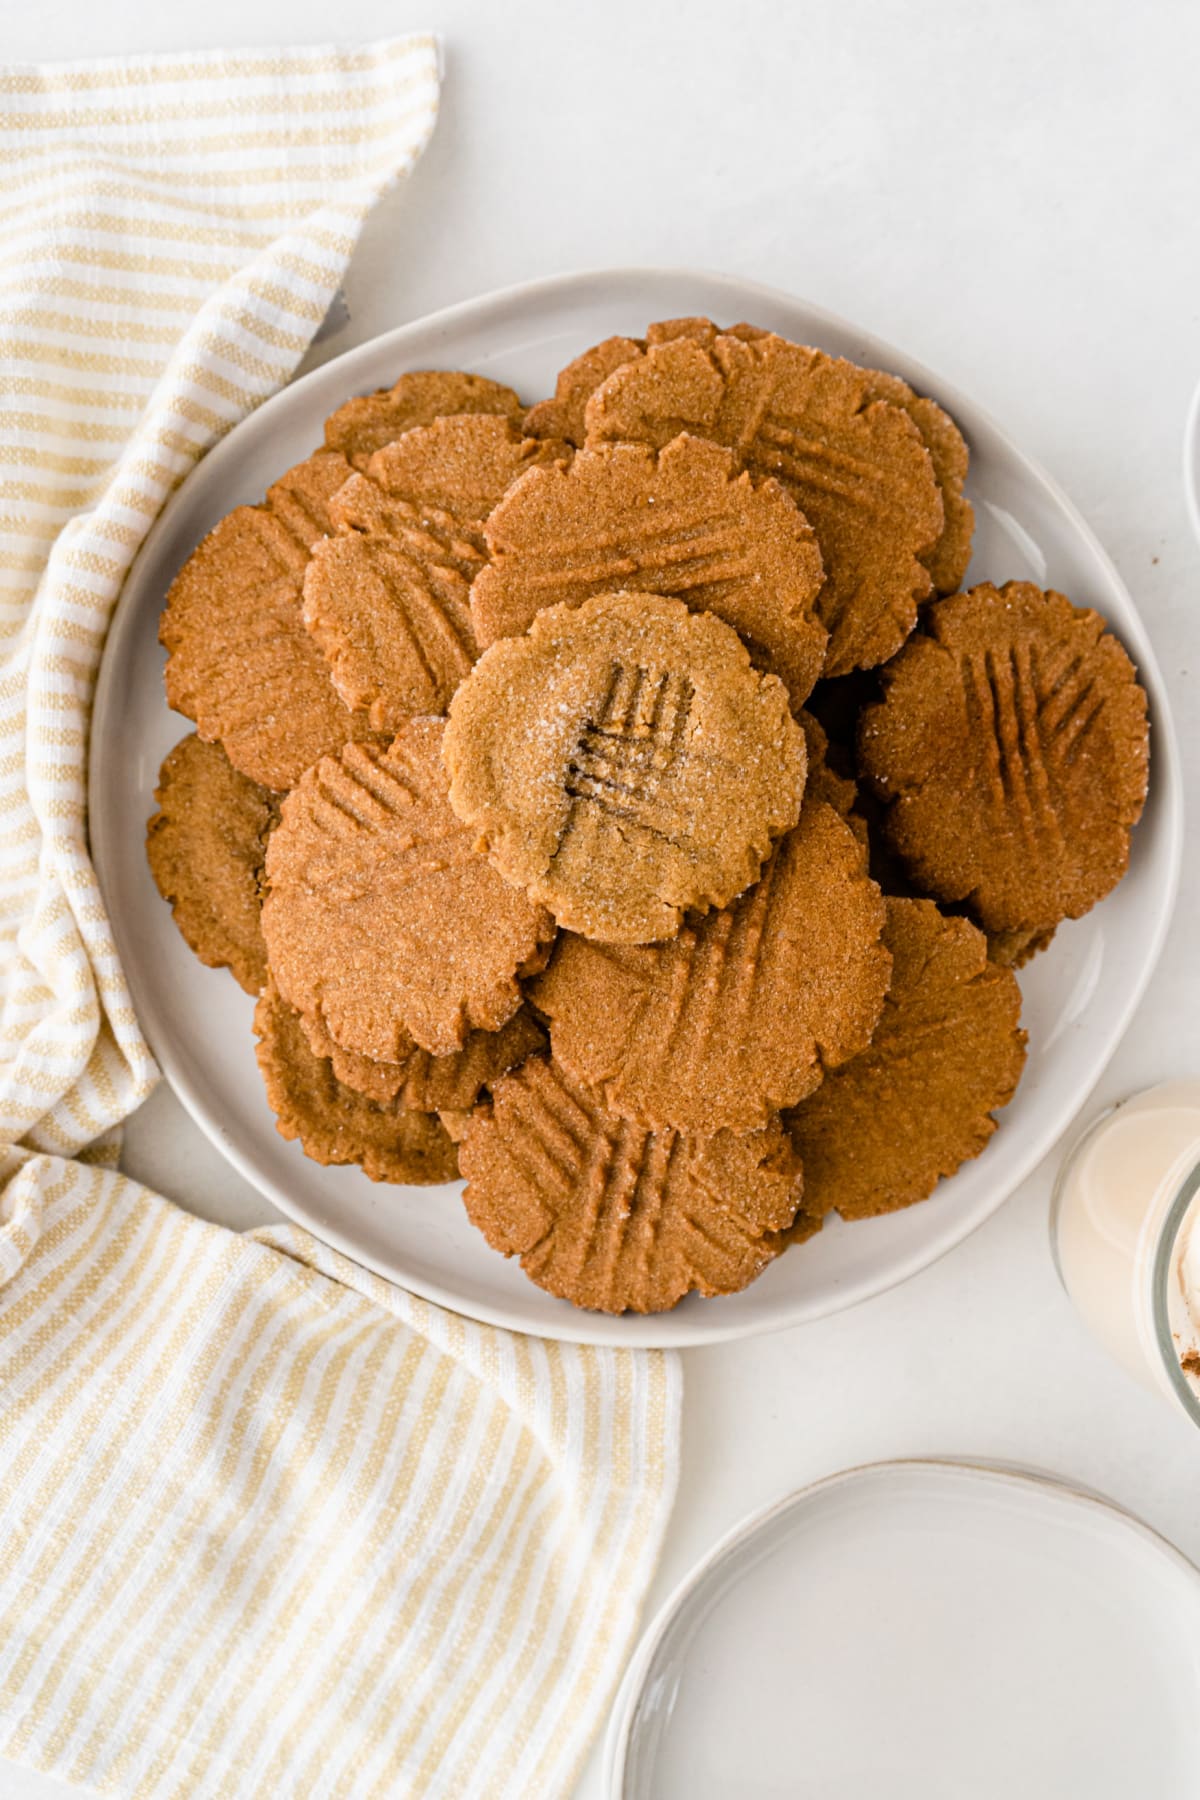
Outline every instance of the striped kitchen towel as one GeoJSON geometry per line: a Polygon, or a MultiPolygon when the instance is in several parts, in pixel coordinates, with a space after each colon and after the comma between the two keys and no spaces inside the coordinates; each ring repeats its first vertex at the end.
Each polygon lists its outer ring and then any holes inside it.
{"type": "Polygon", "coordinates": [[[206,448],[291,376],[338,289],[363,218],[378,195],[416,162],[433,127],[439,88],[435,41],[410,37],[365,48],[238,52],[0,70],[0,807],[0,1754],[104,1791],[159,1799],[567,1795],[621,1669],[673,1500],[681,1385],[675,1358],[544,1343],[471,1323],[409,1296],[289,1227],[240,1236],[197,1220],[114,1172],[120,1124],[158,1078],[128,996],[87,852],[84,784],[88,715],[104,635],[124,577],[161,504],[206,448]]]}

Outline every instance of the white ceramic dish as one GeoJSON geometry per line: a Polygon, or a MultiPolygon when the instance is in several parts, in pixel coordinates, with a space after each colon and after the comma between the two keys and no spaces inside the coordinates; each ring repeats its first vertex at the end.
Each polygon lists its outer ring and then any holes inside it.
{"type": "Polygon", "coordinates": [[[1192,528],[1198,540],[1200,540],[1200,385],[1198,385],[1189,407],[1184,436],[1183,469],[1185,496],[1192,528]]]}
{"type": "Polygon", "coordinates": [[[1179,763],[1161,679],[1133,602],[1096,539],[1065,497],[968,399],[869,334],[796,299],[737,280],[687,272],[633,270],[563,277],[472,301],[364,344],[293,385],[232,432],[188,478],[151,533],[127,582],[107,645],[94,710],[90,770],[91,839],[96,866],[140,1018],[170,1083],[200,1125],[240,1171],[279,1207],[328,1241],[412,1290],[481,1319],[548,1336],[629,1345],[684,1345],[775,1329],[841,1309],[906,1278],[968,1236],[1039,1162],[1083,1102],[1129,1022],[1160,951],[1176,888],[1181,832],[1179,763]],[[225,974],[203,969],[180,940],[145,866],[143,836],[160,759],[189,725],[166,707],[156,626],[169,581],[199,539],[235,504],[260,498],[271,479],[319,443],[324,416],[349,395],[387,384],[405,369],[440,365],[474,369],[509,383],[531,399],[550,390],[556,370],[580,349],[613,332],[638,333],[650,319],[701,312],[726,322],[744,318],[901,374],[948,405],[972,444],[971,493],[978,521],[972,578],[1028,577],[1053,584],[1104,612],[1133,655],[1150,694],[1153,720],[1152,788],[1127,879],[1089,918],[1067,928],[1022,977],[1031,1054],[1024,1081],[986,1153],[911,1212],[850,1226],[835,1220],[815,1241],[781,1258],[745,1293],[710,1302],[694,1298],[663,1317],[616,1319],[580,1312],[542,1293],[486,1245],[467,1222],[453,1190],[377,1188],[355,1169],[322,1169],[276,1135],[255,1065],[248,1000],[225,974]]]}
{"type": "Polygon", "coordinates": [[[877,1464],[832,1476],[736,1528],[685,1580],[648,1629],[631,1663],[613,1711],[606,1748],[606,1792],[612,1800],[719,1800],[786,1795],[792,1800],[1128,1800],[1193,1800],[1200,1766],[1200,1572],[1147,1527],[1101,1499],[1027,1473],[932,1462],[877,1464]]]}

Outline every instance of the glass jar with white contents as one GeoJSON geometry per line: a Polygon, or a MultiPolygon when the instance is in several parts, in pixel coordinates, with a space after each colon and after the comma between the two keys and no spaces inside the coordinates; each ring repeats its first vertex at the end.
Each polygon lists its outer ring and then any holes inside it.
{"type": "Polygon", "coordinates": [[[1133,1096],[1100,1117],[1069,1152],[1060,1171],[1053,1200],[1051,1233],[1056,1263],[1066,1291],[1092,1332],[1131,1373],[1175,1401],[1200,1426],[1200,1077],[1172,1081],[1133,1096]]]}

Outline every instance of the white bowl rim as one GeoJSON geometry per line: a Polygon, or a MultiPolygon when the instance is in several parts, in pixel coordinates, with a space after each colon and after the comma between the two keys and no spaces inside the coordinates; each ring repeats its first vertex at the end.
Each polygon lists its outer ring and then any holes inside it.
{"type": "Polygon", "coordinates": [[[1198,383],[1189,405],[1185,426],[1183,445],[1183,475],[1186,504],[1194,535],[1200,541],[1200,383],[1198,383]]]}

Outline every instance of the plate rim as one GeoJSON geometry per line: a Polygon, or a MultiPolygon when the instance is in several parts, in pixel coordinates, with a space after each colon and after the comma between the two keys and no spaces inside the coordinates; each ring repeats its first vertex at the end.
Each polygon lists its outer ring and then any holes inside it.
{"type": "Polygon", "coordinates": [[[293,1199],[235,1147],[195,1090],[166,1033],[138,1010],[139,1025],[168,1085],[198,1127],[242,1177],[288,1218],[339,1250],[433,1303],[486,1324],[568,1342],[641,1348],[684,1348],[766,1334],[823,1318],[895,1288],[948,1255],[984,1224],[1050,1153],[1079,1115],[1138,1011],[1161,954],[1177,900],[1182,856],[1183,796],[1177,736],[1170,701],[1149,634],[1129,588],[1099,538],[1055,479],[1011,438],[986,409],[917,360],[848,318],[790,292],[725,273],[674,265],[629,265],[546,276],[496,289],[418,317],[340,353],[285,386],[233,427],[189,471],[155,520],[125,578],[105,639],[93,703],[88,742],[88,815],[90,852],[107,913],[109,847],[90,827],[104,809],[98,799],[102,753],[97,754],[119,697],[116,668],[134,610],[139,575],[190,500],[189,488],[202,469],[212,481],[237,451],[238,432],[253,421],[268,420],[308,386],[327,380],[334,367],[345,372],[347,390],[354,393],[354,370],[384,354],[402,355],[406,339],[419,333],[452,331],[465,318],[586,295],[600,283],[635,290],[646,284],[704,284],[726,291],[732,311],[751,305],[800,307],[819,328],[860,337],[884,366],[894,362],[953,411],[959,409],[989,431],[1053,503],[1123,595],[1139,636],[1139,678],[1151,697],[1156,738],[1150,772],[1166,842],[1166,875],[1153,936],[1123,1009],[1110,1028],[1085,1089],[1077,1094],[1070,1113],[1017,1154],[1010,1173],[965,1227],[951,1218],[934,1244],[913,1247],[878,1277],[861,1277],[805,1304],[802,1320],[785,1307],[761,1317],[709,1318],[708,1313],[596,1315],[563,1304],[563,1319],[530,1321],[517,1306],[470,1301],[435,1282],[381,1267],[348,1236],[293,1199]]]}
{"type": "Polygon", "coordinates": [[[1159,1530],[1109,1496],[1055,1472],[1001,1459],[924,1456],[880,1459],[839,1469],[789,1492],[744,1516],[726,1531],[685,1572],[655,1612],[634,1647],[611,1706],[603,1746],[601,1791],[606,1800],[622,1800],[635,1712],[652,1662],[670,1627],[690,1597],[732,1555],[790,1511],[802,1512],[821,1496],[838,1489],[914,1471],[944,1476],[953,1484],[998,1486],[1052,1496],[1056,1504],[1072,1505],[1114,1520],[1167,1562],[1193,1588],[1200,1609],[1200,1567],[1159,1530]]]}
{"type": "Polygon", "coordinates": [[[1200,383],[1197,383],[1189,403],[1185,422],[1182,457],[1185,500],[1190,523],[1195,537],[1200,542],[1200,383]]]}

